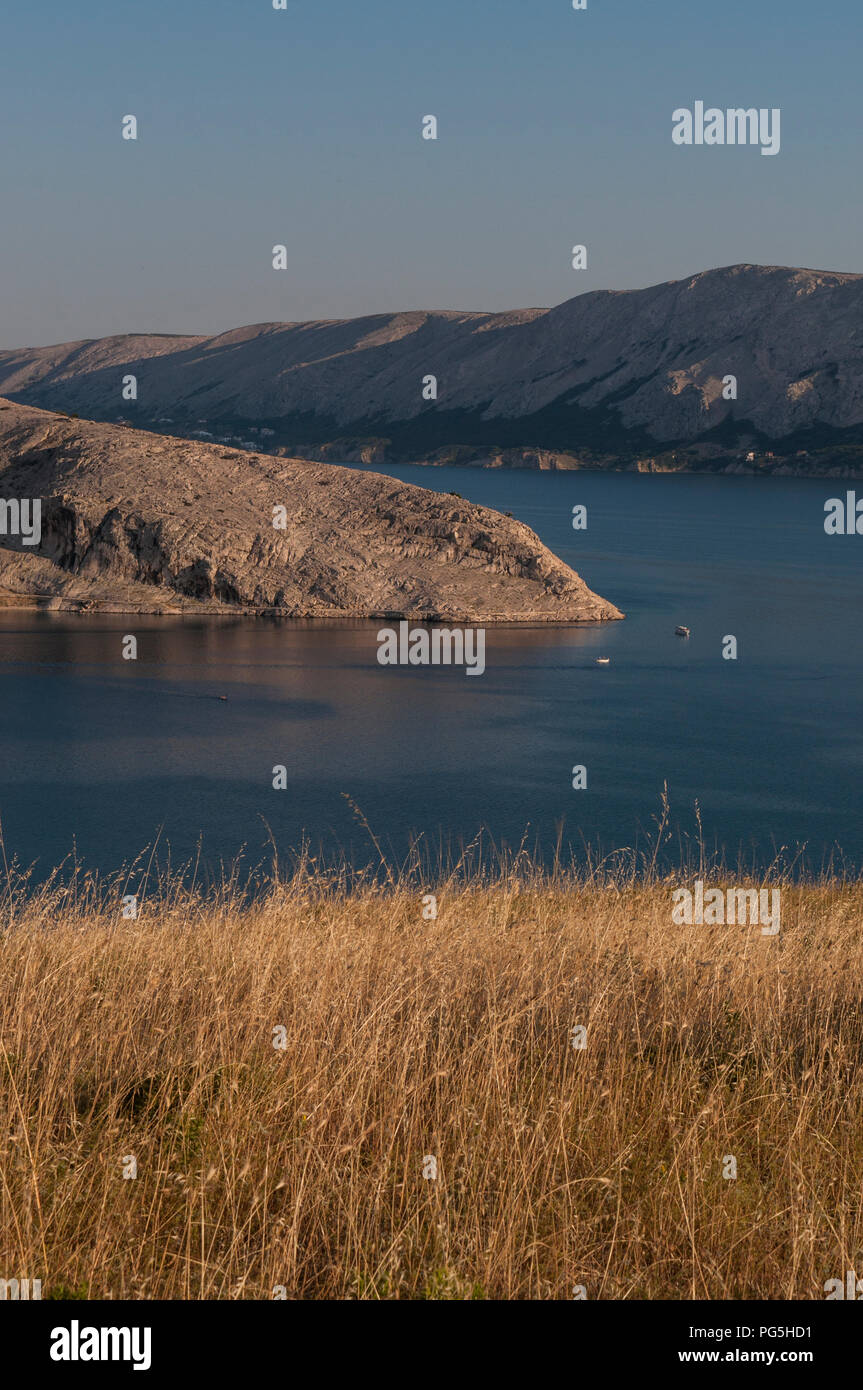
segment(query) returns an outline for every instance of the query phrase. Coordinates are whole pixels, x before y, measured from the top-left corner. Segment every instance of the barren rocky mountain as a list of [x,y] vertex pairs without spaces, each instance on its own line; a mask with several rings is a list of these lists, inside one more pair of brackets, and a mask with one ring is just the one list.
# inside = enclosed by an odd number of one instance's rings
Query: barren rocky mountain
[[[258,324],[213,337],[127,336],[0,353],[0,390],[13,399],[100,419],[123,419],[152,430],[210,436],[248,447],[334,460],[525,463],[539,467],[620,466],[709,466],[716,460],[733,469],[752,450],[770,471],[830,471],[863,460],[863,275],[738,264],[638,291],[586,293],[553,308],[502,313],[413,312],[339,321]],[[137,377],[137,401],[122,400],[122,379]],[[423,382],[434,375],[438,399],[424,399]],[[723,396],[723,380],[736,378],[736,399]]]
[[623,617],[613,605],[598,597],[523,524],[485,508],[372,473],[157,436],[121,426],[78,419],[0,400],[0,498],[41,502],[41,537],[29,547],[8,505],[0,509],[0,602],[42,602],[69,608],[92,607],[118,611],[272,611],[295,617],[408,617],[457,621],[588,621]]

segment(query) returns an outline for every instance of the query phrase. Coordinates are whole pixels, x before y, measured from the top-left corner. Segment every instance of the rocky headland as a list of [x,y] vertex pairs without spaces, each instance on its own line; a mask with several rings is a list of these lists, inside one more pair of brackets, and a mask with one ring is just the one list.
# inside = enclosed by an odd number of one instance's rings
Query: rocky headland
[[[394,617],[463,622],[583,622],[622,618],[617,607],[596,595],[521,522],[449,494],[440,494],[370,472],[159,436],[114,424],[90,421],[0,400],[0,600],[8,605],[38,604],[78,611],[267,613],[296,618]],[[7,502],[39,501],[39,539],[15,533],[15,508]]]

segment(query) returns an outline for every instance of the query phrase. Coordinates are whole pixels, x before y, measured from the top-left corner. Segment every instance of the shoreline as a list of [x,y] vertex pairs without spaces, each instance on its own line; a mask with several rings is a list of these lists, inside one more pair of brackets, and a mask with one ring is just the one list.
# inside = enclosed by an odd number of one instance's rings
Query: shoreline
[[624,620],[626,615],[618,611],[601,618],[555,618],[539,613],[516,617],[498,614],[469,614],[422,610],[375,611],[367,612],[336,610],[298,612],[293,610],[260,607],[250,608],[202,603],[138,605],[107,599],[80,600],[55,596],[32,596],[0,591],[0,611],[53,612],[80,616],[107,615],[191,617],[209,616],[274,620],[283,622],[368,623],[408,621],[422,625],[450,624],[459,626],[516,627],[591,627]]
[[[737,451],[725,453],[699,452],[703,445],[683,443],[657,447],[656,453],[580,455],[579,451],[538,445],[476,445],[456,442],[425,451],[391,449],[391,440],[374,437],[338,437],[317,443],[292,441],[288,432],[270,429],[276,437],[266,442],[249,440],[228,445],[237,452],[304,463],[376,469],[415,467],[541,472],[574,472],[667,475],[832,479],[863,480],[863,458],[858,466],[836,464],[822,468],[814,467],[810,456],[806,462],[796,461],[798,455],[758,451],[764,463],[750,462]],[[122,418],[111,421],[99,421],[190,444],[202,443],[195,431],[166,433],[153,423]],[[234,435],[213,435],[208,442],[221,449]],[[250,425],[230,426],[248,432]],[[677,454],[685,456],[685,460],[675,461]],[[279,422],[268,420],[269,427]]]

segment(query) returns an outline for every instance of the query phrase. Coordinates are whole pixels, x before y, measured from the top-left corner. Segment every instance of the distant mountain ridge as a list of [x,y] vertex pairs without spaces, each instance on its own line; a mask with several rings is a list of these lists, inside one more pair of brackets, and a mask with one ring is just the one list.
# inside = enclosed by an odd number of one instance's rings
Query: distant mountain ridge
[[[767,471],[863,471],[863,275],[739,264],[636,291],[586,293],[551,309],[528,309],[496,314],[449,311],[400,313],[333,321],[255,324],[213,337],[132,335],[0,353],[0,393],[31,405],[178,434],[200,429],[222,441],[325,459],[526,464],[541,467],[720,467],[739,472],[749,453]],[[122,400],[122,378],[136,376],[138,401]],[[428,377],[437,379],[437,400],[423,399]],[[736,380],[736,399],[725,399],[722,383]]]

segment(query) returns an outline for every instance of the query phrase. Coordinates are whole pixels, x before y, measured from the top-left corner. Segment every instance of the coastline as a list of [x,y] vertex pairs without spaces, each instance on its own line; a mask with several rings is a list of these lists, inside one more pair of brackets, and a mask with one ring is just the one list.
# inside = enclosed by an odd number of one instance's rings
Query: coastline
[[608,612],[602,617],[570,618],[553,617],[541,612],[518,615],[477,612],[444,612],[437,610],[392,610],[370,611],[329,609],[303,611],[265,607],[248,607],[196,601],[138,604],[110,599],[76,599],[55,595],[25,595],[0,590],[0,610],[38,611],[80,615],[212,616],[290,621],[357,622],[384,622],[407,621],[422,624],[453,624],[461,626],[528,627],[586,627],[624,620],[627,615],[619,610]]
[[543,472],[636,473],[643,474],[761,477],[860,480],[863,476],[863,460],[858,467],[833,465],[825,468],[813,467],[811,463],[791,463],[788,458],[776,456],[761,465],[740,460],[738,456],[705,456],[700,459],[692,459],[684,445],[680,451],[688,454],[684,461],[669,460],[666,453],[632,459],[611,455],[607,460],[579,457],[576,453],[532,447],[475,450],[466,446],[435,450],[426,453],[391,451],[376,446],[358,446],[337,441],[318,446],[284,447],[291,456],[309,461],[380,467],[408,466],[473,468]]

